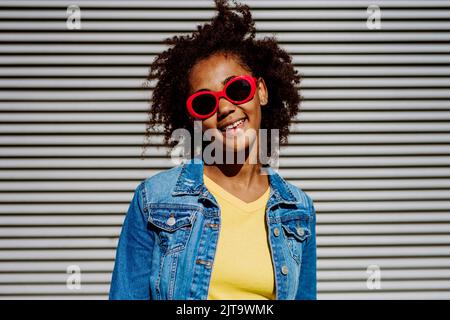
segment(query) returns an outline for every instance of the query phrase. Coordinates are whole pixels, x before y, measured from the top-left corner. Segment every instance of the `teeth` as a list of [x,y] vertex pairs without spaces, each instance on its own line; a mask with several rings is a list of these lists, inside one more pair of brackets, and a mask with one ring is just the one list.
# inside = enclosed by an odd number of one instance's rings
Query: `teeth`
[[243,120],[245,119],[240,119],[242,120],[239,120],[229,125],[222,129],[222,130],[226,130],[231,129],[236,127],[245,121]]

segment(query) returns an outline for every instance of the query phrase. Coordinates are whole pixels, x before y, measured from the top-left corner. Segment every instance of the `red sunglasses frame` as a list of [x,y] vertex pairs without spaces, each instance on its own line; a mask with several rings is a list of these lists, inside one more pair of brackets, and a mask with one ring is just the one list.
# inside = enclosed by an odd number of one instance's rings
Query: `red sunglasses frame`
[[[252,100],[256,91],[256,82],[259,80],[255,77],[247,75],[239,76],[233,78],[228,82],[227,82],[223,89],[219,91],[201,91],[193,94],[187,99],[186,104],[187,109],[190,114],[194,117],[202,120],[208,118],[217,112],[219,104],[220,98],[223,97],[229,101],[234,104],[242,104]],[[229,86],[239,80],[246,80],[250,85],[250,94],[246,99],[237,101],[232,99],[226,95],[226,91]],[[210,113],[205,115],[199,114],[194,111],[192,104],[193,100],[197,97],[206,94],[214,96],[216,100],[216,104],[214,108]]]

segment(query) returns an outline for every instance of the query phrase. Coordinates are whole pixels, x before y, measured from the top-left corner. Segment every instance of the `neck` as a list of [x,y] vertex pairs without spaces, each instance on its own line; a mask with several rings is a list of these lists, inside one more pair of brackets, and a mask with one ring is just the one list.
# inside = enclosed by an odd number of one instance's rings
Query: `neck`
[[250,161],[249,153],[246,151],[245,163],[236,163],[236,162],[229,164],[226,163],[222,164],[218,164],[204,165],[204,173],[210,178],[215,181],[220,181],[225,184],[230,184],[232,187],[237,186],[240,188],[248,188],[255,185],[268,185],[268,177],[261,174],[261,165],[258,155],[256,163]]

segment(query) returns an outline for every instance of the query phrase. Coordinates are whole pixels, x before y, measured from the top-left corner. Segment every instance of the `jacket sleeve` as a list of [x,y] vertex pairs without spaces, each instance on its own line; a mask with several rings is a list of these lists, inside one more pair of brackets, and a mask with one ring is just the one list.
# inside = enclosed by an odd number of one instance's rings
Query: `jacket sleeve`
[[312,199],[308,196],[309,203],[311,211],[311,235],[307,239],[305,243],[304,251],[302,255],[300,278],[298,290],[296,296],[296,300],[317,300],[317,265],[316,242],[316,214],[314,206]]
[[154,237],[152,233],[147,230],[147,219],[143,201],[144,191],[144,182],[140,182],[142,183],[136,188],[125,218],[120,235],[116,255],[109,295],[109,299],[114,300],[151,299],[149,286],[151,259],[154,242]]

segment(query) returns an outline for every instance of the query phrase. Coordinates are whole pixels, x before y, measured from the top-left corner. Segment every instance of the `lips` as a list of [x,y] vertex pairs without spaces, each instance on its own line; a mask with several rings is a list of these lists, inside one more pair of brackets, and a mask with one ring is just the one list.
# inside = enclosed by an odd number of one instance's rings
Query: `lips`
[[239,134],[237,133],[243,132],[248,122],[248,118],[244,118],[237,121],[236,121],[225,130],[221,130],[222,134],[229,137],[232,136],[236,136]]
[[234,129],[238,127],[244,123],[244,121],[248,118],[244,117],[226,125],[220,127],[219,129],[220,131],[225,132],[228,130]]

